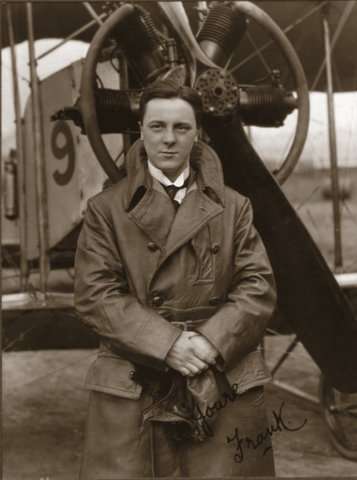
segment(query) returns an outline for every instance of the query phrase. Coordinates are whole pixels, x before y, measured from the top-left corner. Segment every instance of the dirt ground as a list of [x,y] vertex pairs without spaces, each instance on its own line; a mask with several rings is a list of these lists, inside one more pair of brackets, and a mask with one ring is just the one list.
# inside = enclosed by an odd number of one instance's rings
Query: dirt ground
[[[96,354],[95,350],[76,349],[72,350],[49,350],[5,353],[3,357],[4,383],[4,446],[3,462],[4,480],[65,480],[76,479],[78,475],[83,438],[88,395],[83,386],[86,371]],[[276,459],[277,475],[283,477],[357,477],[357,463],[341,457],[329,441],[327,427],[321,415],[319,406],[292,395],[272,384],[266,390],[268,414],[273,423],[273,411],[278,412],[284,401],[284,419],[292,426],[306,425],[296,432],[278,431],[272,437]],[[274,377],[304,391],[313,396],[317,395],[319,371],[303,347],[299,345]],[[272,364],[290,341],[290,336],[266,337],[265,345],[268,364]]]

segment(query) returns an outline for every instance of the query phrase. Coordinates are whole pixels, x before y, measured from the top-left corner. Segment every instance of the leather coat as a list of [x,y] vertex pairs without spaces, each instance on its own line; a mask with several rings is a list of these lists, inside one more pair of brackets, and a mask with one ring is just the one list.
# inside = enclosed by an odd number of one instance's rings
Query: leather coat
[[231,384],[237,383],[239,393],[269,381],[270,377],[258,348],[266,327],[275,307],[276,295],[272,271],[264,246],[252,223],[253,215],[249,200],[225,185],[219,159],[211,148],[200,142],[195,145],[191,155],[191,165],[196,173],[196,180],[177,211],[162,186],[148,174],[143,143],[139,140],[130,149],[126,162],[126,177],[89,200],[83,226],[78,242],[75,266],[75,305],[84,322],[100,336],[101,342],[98,357],[92,365],[87,378],[88,389],[137,400],[141,394],[142,387],[133,380],[134,364],[141,364],[159,370],[166,370],[165,357],[182,330],[173,322],[198,321],[197,330],[211,342],[220,353],[220,367]]

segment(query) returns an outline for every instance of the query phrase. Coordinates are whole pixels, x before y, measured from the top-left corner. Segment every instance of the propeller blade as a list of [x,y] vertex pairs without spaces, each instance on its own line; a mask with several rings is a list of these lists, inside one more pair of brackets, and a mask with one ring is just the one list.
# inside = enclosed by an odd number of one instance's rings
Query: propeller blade
[[187,51],[191,58],[189,64],[191,82],[193,82],[196,75],[196,61],[199,61],[201,64],[211,68],[216,66],[202,51],[197,42],[197,41],[192,32],[187,15],[181,2],[158,2],[158,6],[166,16],[167,21],[180,37]]
[[239,117],[224,119],[206,115],[204,119],[204,126],[222,163],[226,184],[250,198],[254,209],[255,225],[264,241],[276,278],[278,293],[278,306],[288,323],[322,371],[329,385],[345,393],[357,392],[357,321],[343,293],[315,243],[294,209],[247,139]]

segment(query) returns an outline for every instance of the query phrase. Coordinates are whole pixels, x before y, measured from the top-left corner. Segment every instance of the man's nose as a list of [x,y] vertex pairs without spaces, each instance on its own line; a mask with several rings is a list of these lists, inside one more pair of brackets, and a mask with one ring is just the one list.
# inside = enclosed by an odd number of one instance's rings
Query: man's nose
[[172,130],[174,129],[166,128],[163,134],[163,140],[165,144],[170,144],[175,143],[176,140],[174,131]]

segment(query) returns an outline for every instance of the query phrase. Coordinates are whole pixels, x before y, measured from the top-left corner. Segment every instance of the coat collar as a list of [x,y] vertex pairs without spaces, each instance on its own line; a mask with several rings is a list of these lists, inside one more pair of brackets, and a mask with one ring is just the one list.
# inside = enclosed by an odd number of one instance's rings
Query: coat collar
[[[191,153],[190,164],[197,173],[196,181],[200,190],[209,193],[209,190],[213,190],[220,203],[224,206],[224,185],[223,174],[220,161],[214,150],[204,143],[200,141],[195,144]],[[132,146],[128,152],[125,165],[127,175],[128,183],[124,198],[124,208],[128,210],[139,188],[152,189],[152,181],[147,169],[147,159],[146,154],[142,140],[138,139]]]

